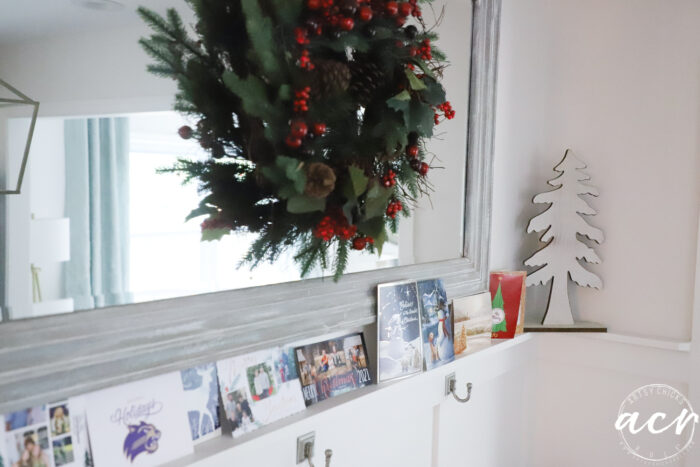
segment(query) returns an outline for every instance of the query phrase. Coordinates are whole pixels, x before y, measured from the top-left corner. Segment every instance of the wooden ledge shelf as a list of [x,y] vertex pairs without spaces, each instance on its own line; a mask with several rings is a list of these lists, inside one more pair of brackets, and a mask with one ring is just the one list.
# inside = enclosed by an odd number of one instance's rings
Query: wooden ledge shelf
[[[444,377],[451,373],[456,373],[459,386],[467,382],[467,378],[475,383],[475,391],[479,391],[479,382],[487,381],[511,371],[524,368],[525,361],[529,359],[525,343],[532,341],[534,336],[523,334],[513,339],[496,341],[489,347],[474,353],[458,357],[452,362],[436,369],[424,372],[414,376],[381,383],[356,390],[318,403],[297,414],[293,415],[234,439],[229,435],[223,435],[196,445],[194,453],[165,465],[169,467],[181,467],[193,465],[209,466],[217,465],[224,460],[218,456],[226,456],[228,451],[240,448],[266,435],[283,432],[285,441],[295,442],[295,436],[314,430],[315,425],[321,425],[332,409],[349,404],[361,404],[374,398],[381,397],[391,400],[401,394],[410,394],[420,400],[433,406],[452,399],[444,396]],[[516,348],[524,350],[502,361],[497,358]],[[363,410],[359,407],[352,410]]]

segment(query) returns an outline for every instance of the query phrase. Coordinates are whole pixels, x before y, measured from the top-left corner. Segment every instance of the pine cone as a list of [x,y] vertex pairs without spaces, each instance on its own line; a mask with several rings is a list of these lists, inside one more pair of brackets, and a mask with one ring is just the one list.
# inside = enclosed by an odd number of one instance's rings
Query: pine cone
[[316,198],[324,198],[330,194],[335,188],[336,176],[332,168],[325,164],[320,162],[316,162],[309,164],[306,170],[307,179],[304,191],[306,195]]
[[351,80],[351,74],[350,69],[347,64],[339,61],[323,59],[318,59],[314,62],[316,67],[312,83],[312,97],[317,98],[326,98],[347,91]]
[[363,60],[356,60],[350,63],[350,69],[352,77],[349,89],[350,93],[359,101],[361,105],[365,106],[371,102],[376,91],[385,84],[385,77],[383,72],[374,62]]

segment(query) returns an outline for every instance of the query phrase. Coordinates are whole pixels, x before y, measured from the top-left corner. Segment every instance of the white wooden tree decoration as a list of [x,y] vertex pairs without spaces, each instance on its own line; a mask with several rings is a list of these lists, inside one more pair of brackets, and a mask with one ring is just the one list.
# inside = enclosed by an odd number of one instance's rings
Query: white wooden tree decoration
[[600,244],[603,240],[603,232],[589,224],[583,216],[593,216],[597,213],[580,195],[598,196],[597,188],[583,183],[591,178],[582,171],[587,166],[575,156],[571,150],[567,149],[563,159],[554,169],[559,175],[546,183],[557,188],[550,191],[538,194],[533,199],[533,203],[550,205],[546,210],[530,220],[527,229],[528,233],[543,232],[539,240],[547,244],[523,263],[528,267],[542,266],[527,277],[526,286],[545,285],[551,280],[550,296],[546,312],[542,322],[543,325],[573,325],[574,321],[572,316],[568,293],[568,280],[570,279],[580,286],[591,287],[598,289],[602,288],[602,281],[597,275],[584,268],[580,261],[596,264],[601,262],[594,249],[585,244],[580,236],[584,236]]

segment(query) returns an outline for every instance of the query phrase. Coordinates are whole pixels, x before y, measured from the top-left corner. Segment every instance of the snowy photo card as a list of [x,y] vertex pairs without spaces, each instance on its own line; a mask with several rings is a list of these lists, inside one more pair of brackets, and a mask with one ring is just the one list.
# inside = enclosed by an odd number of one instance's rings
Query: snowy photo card
[[188,415],[192,439],[196,444],[219,435],[221,431],[218,415],[219,398],[216,363],[209,363],[185,370],[180,372],[185,398],[185,410]]
[[421,281],[417,282],[419,300],[421,308],[421,328],[425,361],[427,370],[439,367],[454,360],[454,334],[453,317],[448,306],[447,295],[441,278]]
[[193,446],[187,414],[183,387],[180,372],[163,375],[95,392],[85,396],[85,405],[92,449],[95,465],[102,467],[156,466],[193,453]]
[[307,406],[372,384],[372,377],[369,370],[369,362],[362,332],[349,335],[295,348],[297,367],[301,382],[304,400]]
[[491,306],[491,296],[489,292],[486,292],[475,295],[456,299],[453,300],[454,330],[455,334],[454,343],[455,354],[469,354],[490,346],[491,342],[492,319]]
[[421,342],[420,307],[416,282],[411,281],[382,284],[378,286],[378,376],[380,382],[421,372],[423,368],[423,347]]
[[229,430],[233,436],[237,437],[305,409],[301,388],[294,363],[293,348],[275,348],[256,352],[223,360],[216,362],[220,389]]

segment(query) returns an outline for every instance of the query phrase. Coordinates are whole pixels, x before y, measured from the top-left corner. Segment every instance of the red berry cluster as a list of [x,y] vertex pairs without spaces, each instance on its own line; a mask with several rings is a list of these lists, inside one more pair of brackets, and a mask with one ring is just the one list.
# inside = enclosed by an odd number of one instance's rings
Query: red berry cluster
[[[285,141],[288,146],[295,149],[301,147],[303,138],[307,136],[309,129],[307,123],[300,119],[291,120],[290,127],[290,131]],[[326,123],[318,122],[313,124],[311,132],[312,131],[315,136],[322,136],[326,131]]]
[[384,187],[388,188],[396,185],[396,173],[391,169],[389,169],[386,174],[382,178],[382,183]]
[[308,100],[310,97],[310,93],[311,89],[308,85],[300,90],[295,91],[295,98],[293,104],[294,112],[304,112],[308,111]]
[[419,150],[418,146],[416,145],[408,145],[406,148],[406,154],[409,158],[414,159],[418,156]]
[[300,120],[292,120],[290,127],[290,132],[286,138],[285,142],[289,147],[294,148],[299,148],[302,144],[302,139],[307,135],[308,131],[308,126],[304,121]]
[[363,250],[369,245],[374,245],[374,239],[370,236],[358,236],[353,239],[352,248],[356,250]]
[[440,123],[439,114],[438,110],[442,112],[446,119],[450,120],[454,118],[457,113],[452,109],[450,101],[447,101],[443,103],[436,106],[434,117],[434,121],[436,125]]
[[389,204],[386,211],[387,216],[391,217],[393,219],[395,218],[397,213],[403,209],[403,207],[401,201],[397,200],[392,200]]
[[418,50],[418,55],[424,60],[428,61],[432,59],[432,50],[429,38],[425,38],[421,43],[420,49],[419,47]]
[[308,50],[303,50],[299,59],[299,67],[303,69],[310,71],[314,69],[315,65],[311,62],[310,55]]
[[301,45],[306,45],[310,42],[307,35],[307,30],[303,28],[299,27],[298,27],[294,29],[295,38],[296,42]]
[[342,240],[350,240],[357,232],[357,225],[350,225],[342,211],[326,214],[313,230],[313,234],[316,238],[320,238],[327,242],[331,241],[336,235]]
[[417,0],[403,1],[405,2],[389,1],[384,4],[384,10],[388,16],[397,16],[399,17],[397,21],[402,26],[408,16],[422,17],[422,13],[420,8],[417,4]]

